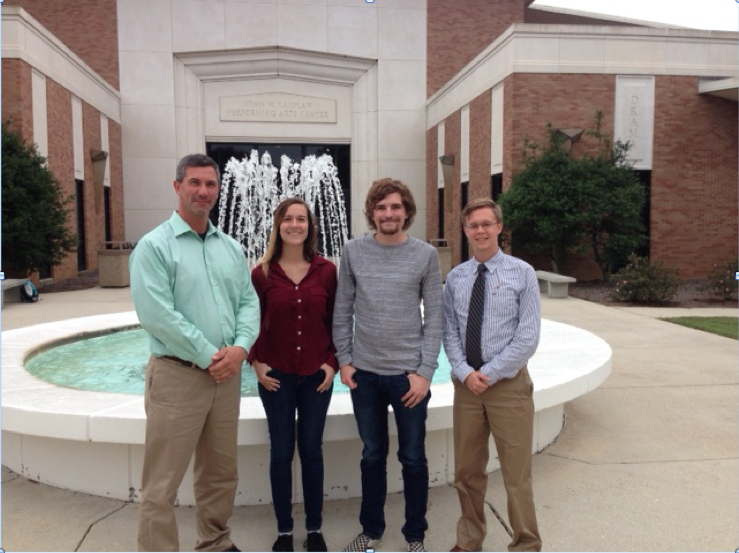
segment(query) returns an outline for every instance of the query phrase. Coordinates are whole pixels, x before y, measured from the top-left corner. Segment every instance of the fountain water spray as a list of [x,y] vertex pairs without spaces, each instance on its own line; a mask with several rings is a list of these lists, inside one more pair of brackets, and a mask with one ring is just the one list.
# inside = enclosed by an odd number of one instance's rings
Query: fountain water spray
[[250,156],[240,160],[232,157],[227,163],[223,176],[218,211],[218,227],[241,243],[250,267],[255,265],[265,252],[272,226],[274,210],[281,201],[289,197],[298,197],[306,202],[317,219],[318,248],[322,255],[333,258],[338,263],[342,248],[349,236],[344,198],[337,171],[331,156],[325,154],[320,156],[308,156],[298,163],[283,155],[279,170],[273,165],[270,153],[264,152],[260,163],[257,150],[252,150]]

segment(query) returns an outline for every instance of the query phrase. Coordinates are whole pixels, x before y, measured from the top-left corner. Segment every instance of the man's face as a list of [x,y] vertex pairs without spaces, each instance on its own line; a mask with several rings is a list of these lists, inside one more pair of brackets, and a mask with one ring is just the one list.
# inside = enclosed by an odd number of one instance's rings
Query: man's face
[[498,249],[498,237],[502,230],[502,223],[496,219],[495,215],[492,209],[488,207],[484,207],[472,211],[467,217],[464,230],[469,242],[473,247],[476,256],[482,258],[488,258],[497,253]]
[[375,207],[372,216],[374,222],[378,233],[386,235],[394,235],[402,232],[406,220],[408,216],[404,207],[400,193],[394,192],[384,197]]
[[206,219],[217,200],[219,188],[216,172],[213,167],[206,166],[204,167],[187,167],[182,182],[174,181],[174,188],[179,197],[179,205],[178,212],[183,219],[187,220],[188,216],[198,219]]

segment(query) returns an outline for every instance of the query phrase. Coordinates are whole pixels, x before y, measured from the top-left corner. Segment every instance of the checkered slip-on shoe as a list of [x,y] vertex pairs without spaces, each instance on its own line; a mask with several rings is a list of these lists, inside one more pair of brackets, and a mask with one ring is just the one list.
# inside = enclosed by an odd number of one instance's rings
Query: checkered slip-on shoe
[[380,543],[382,539],[375,539],[361,532],[358,536],[343,549],[344,552],[365,552],[369,549],[375,549]]

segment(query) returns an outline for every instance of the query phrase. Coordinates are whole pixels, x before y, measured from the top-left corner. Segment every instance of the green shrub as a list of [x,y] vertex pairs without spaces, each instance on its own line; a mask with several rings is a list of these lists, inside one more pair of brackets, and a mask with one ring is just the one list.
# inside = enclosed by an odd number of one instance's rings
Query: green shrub
[[680,283],[679,274],[680,269],[665,267],[662,262],[652,263],[645,257],[639,257],[632,254],[626,267],[618,273],[616,287],[612,294],[614,300],[636,303],[663,303],[671,300],[677,292]]
[[732,258],[720,264],[714,264],[714,268],[709,275],[706,283],[700,287],[700,291],[714,297],[719,297],[726,301],[737,297],[738,283],[735,276],[739,269],[739,258]]
[[24,276],[42,267],[60,264],[67,254],[74,251],[77,237],[69,228],[71,196],[66,196],[56,177],[45,165],[45,159],[39,155],[35,146],[27,144],[20,135],[5,122],[2,126],[2,265],[5,270],[12,270]]

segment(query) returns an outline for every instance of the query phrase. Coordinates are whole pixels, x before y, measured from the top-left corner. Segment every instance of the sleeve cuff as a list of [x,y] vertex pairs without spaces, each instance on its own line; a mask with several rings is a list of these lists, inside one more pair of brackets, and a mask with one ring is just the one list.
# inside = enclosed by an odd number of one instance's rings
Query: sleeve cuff
[[212,362],[212,356],[219,351],[218,349],[211,345],[208,345],[202,353],[198,355],[197,359],[195,361],[200,368],[204,370],[208,368]]

